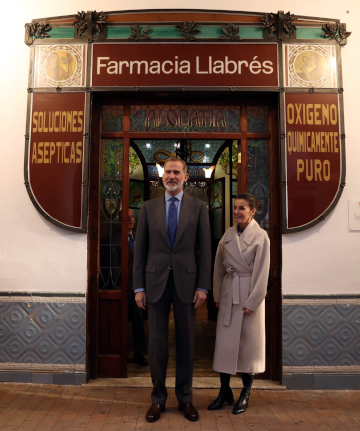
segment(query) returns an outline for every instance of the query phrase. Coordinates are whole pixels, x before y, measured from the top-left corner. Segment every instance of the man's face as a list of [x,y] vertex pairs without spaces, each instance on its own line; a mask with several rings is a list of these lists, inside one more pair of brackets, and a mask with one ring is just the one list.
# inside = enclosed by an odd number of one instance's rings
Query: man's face
[[168,192],[182,191],[183,185],[188,179],[189,175],[184,173],[183,164],[179,161],[174,162],[170,161],[165,164],[165,168],[163,176],[163,182],[164,186]]
[[129,219],[128,220],[128,228],[130,232],[134,227],[135,225],[135,219],[134,212],[130,209],[129,208],[128,215]]

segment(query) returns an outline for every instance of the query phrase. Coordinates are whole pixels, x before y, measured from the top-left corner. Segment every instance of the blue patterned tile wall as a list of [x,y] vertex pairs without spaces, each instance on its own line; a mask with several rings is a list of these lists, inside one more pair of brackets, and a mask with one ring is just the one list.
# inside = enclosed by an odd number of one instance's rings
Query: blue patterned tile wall
[[85,298],[65,297],[67,298],[34,296],[16,298],[10,295],[0,297],[0,372],[30,371],[39,373],[44,372],[62,372],[85,373],[85,347],[86,329]]
[[334,304],[330,305],[283,305],[283,366],[348,366],[360,364],[360,307],[352,304]]

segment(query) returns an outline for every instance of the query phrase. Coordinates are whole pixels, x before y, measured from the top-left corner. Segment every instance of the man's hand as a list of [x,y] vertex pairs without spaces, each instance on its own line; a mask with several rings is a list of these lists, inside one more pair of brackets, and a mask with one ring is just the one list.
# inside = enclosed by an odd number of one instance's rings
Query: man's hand
[[138,307],[143,309],[146,310],[146,295],[144,291],[140,291],[142,292],[137,292],[135,295],[135,300]]
[[207,293],[201,290],[197,289],[194,296],[193,302],[195,303],[194,308],[196,309],[202,304],[203,304],[207,297]]

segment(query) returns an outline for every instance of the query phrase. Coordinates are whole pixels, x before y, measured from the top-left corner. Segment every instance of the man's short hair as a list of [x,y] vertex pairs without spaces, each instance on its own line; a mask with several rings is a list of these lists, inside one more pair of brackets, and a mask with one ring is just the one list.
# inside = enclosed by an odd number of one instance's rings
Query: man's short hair
[[187,165],[185,161],[177,157],[172,156],[165,160],[164,165],[164,169],[167,162],[181,162],[183,166],[183,170],[185,174],[187,173],[187,169],[188,169]]

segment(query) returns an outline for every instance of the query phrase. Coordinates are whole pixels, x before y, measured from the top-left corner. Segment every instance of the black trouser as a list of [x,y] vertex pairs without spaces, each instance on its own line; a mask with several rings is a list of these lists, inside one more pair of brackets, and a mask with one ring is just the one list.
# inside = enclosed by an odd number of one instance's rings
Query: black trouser
[[183,403],[192,401],[192,386],[194,355],[194,341],[195,335],[196,313],[193,303],[187,304],[183,303],[179,298],[175,289],[172,270],[171,272],[164,292],[159,301],[155,303],[147,303],[149,320],[149,361],[152,380],[154,388],[152,392],[152,402],[158,404],[162,404],[166,402],[167,396],[167,391],[165,383],[168,360],[168,323],[171,304],[173,304],[175,322],[176,338],[176,376],[175,391],[178,401]]
[[128,296],[128,314],[130,317],[132,324],[132,329],[133,337],[135,352],[137,354],[142,354],[146,353],[146,349],[144,329],[143,310],[139,307],[137,305],[135,301],[135,292]]

